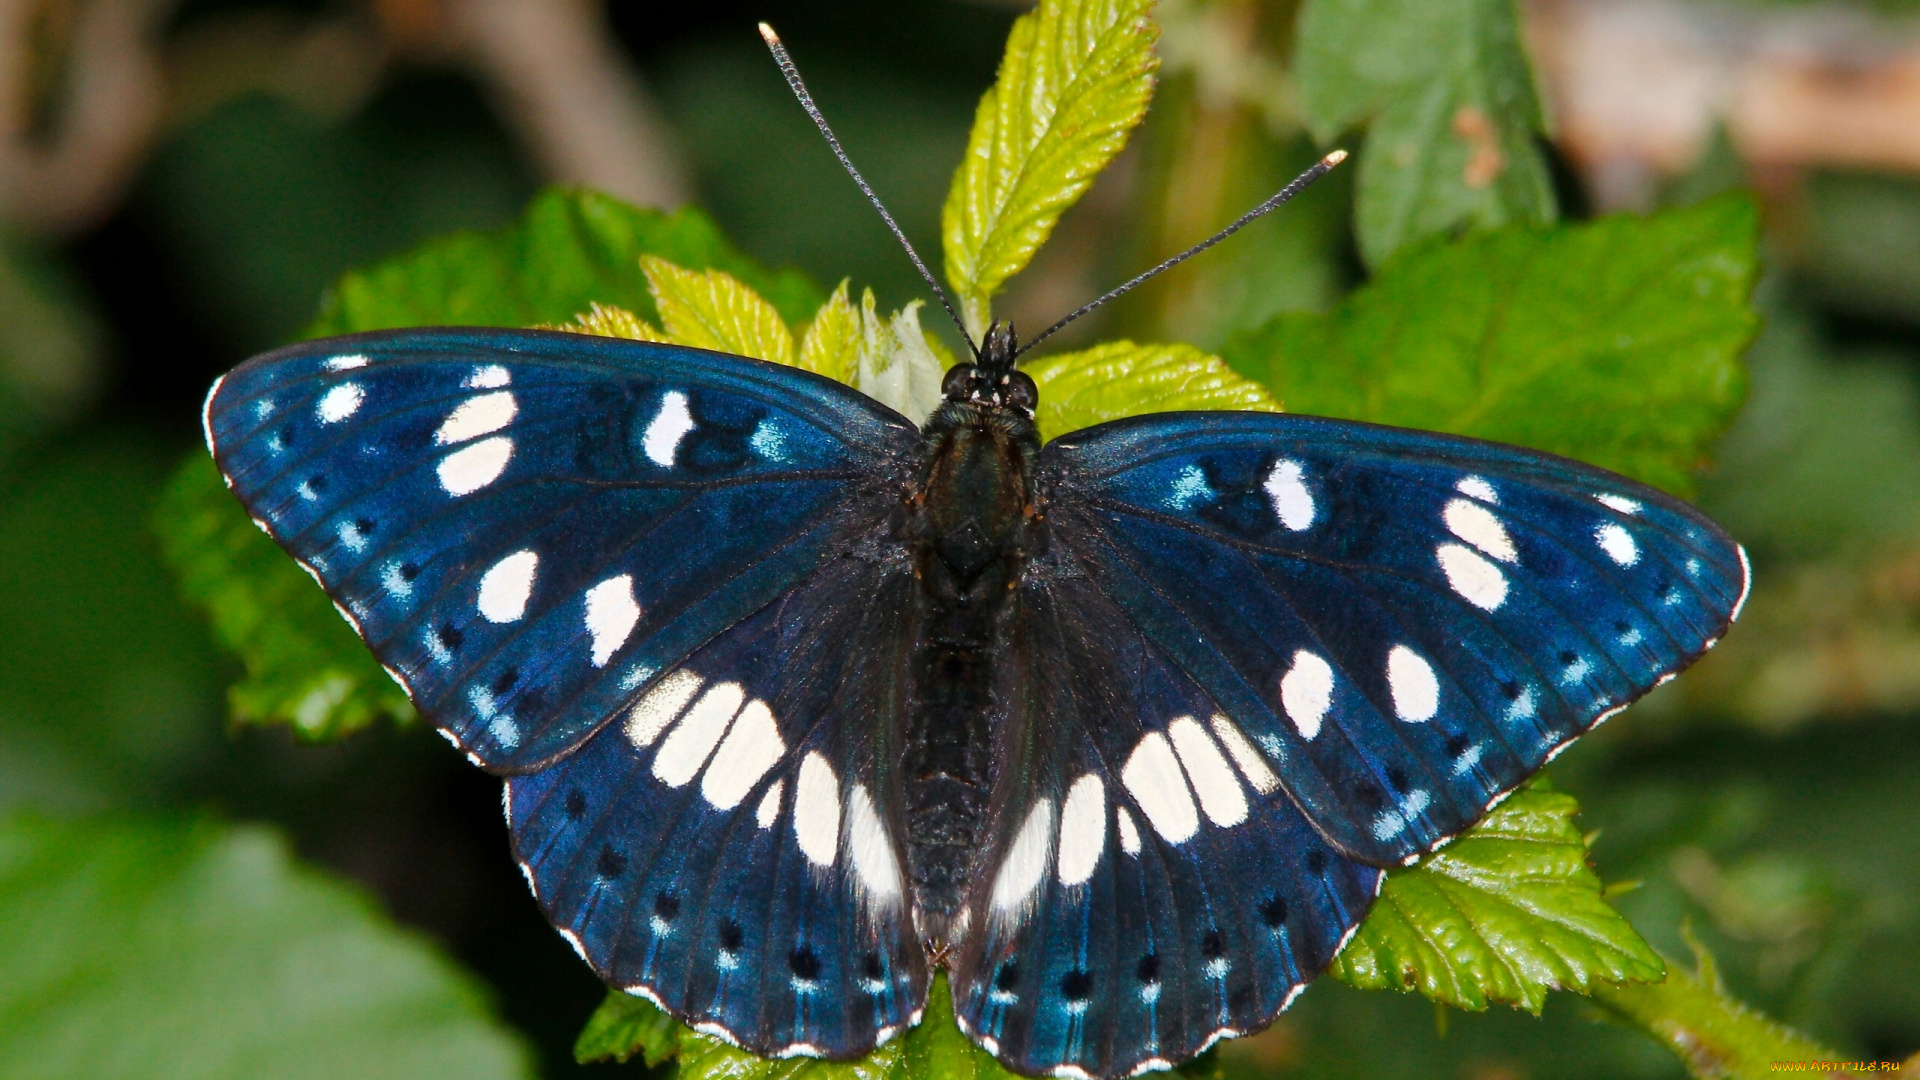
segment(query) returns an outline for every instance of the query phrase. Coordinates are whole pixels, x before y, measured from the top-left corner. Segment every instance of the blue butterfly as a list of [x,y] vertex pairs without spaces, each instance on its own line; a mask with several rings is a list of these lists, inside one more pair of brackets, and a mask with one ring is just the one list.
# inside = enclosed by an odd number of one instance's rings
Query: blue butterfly
[[923,427],[847,387],[793,368],[689,348],[537,331],[426,329],[317,340],[254,358],[214,385],[203,421],[218,466],[258,524],[309,569],[424,715],[479,766],[503,777],[515,854],[546,914],[599,975],[697,1027],[769,1056],[857,1057],[921,1020],[934,967],[949,970],[957,1021],[974,1040],[1020,1073],[1110,1078],[1169,1066],[1269,1022],[1332,958],[1367,913],[1385,874],[1460,833],[1575,738],[1696,659],[1728,629],[1749,587],[1745,553],[1686,504],[1614,474],[1545,454],[1455,437],[1296,415],[1202,412],[1137,416],[1040,443],[1011,332],[996,328],[975,360],[947,373],[943,403]]
[[[922,427],[850,388],[797,369],[692,348],[538,331],[428,329],[327,338],[256,357],[214,384],[203,416],[210,452],[253,520],[310,571],[421,711],[476,764],[500,776],[518,864],[557,929],[604,980],[764,1056],[859,1057],[922,1019],[933,968],[948,969],[958,1025],[1011,1069],[1034,1075],[1113,1078],[1171,1066],[1272,1020],[1358,929],[1391,866],[1411,862],[1464,830],[1574,739],[1701,656],[1737,617],[1750,581],[1744,551],[1688,505],[1621,477],[1564,458],[1472,440],[1313,417],[1254,413],[1172,412],[1107,423],[1040,445],[1035,384],[1014,362],[1065,324],[1279,206],[1343,159],[1337,151],[1223,231],[1074,312],[1021,348],[1001,325],[944,377],[943,402]],[[797,97],[951,315],[953,305],[839,146],[774,33],[760,28]]]

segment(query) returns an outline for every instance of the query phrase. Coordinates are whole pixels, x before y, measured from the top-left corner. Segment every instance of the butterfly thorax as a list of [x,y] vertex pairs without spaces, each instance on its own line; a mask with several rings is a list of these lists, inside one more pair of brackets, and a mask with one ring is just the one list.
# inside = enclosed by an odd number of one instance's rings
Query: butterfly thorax
[[1012,592],[1029,560],[1045,543],[1044,523],[1035,505],[1031,465],[1040,443],[1030,412],[1031,391],[1021,403],[970,394],[963,379],[949,379],[949,397],[924,426],[924,457],[919,483],[908,501],[905,535],[916,573],[918,634],[913,655],[904,766],[910,866],[916,897],[916,921],[922,937],[937,947],[952,944],[954,920],[963,904],[975,856],[987,839],[984,832],[992,783],[990,733],[996,711],[991,682]]

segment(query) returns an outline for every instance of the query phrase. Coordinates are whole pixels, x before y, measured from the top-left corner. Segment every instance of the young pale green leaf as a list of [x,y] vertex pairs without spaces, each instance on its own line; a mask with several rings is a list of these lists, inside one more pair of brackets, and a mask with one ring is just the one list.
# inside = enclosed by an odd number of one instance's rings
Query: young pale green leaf
[[1098,423],[1144,413],[1180,410],[1228,410],[1281,411],[1279,403],[1260,385],[1234,372],[1224,361],[1187,345],[1116,341],[1075,353],[1050,355],[1022,366],[1040,389],[1036,418],[1043,438],[1051,438]]
[[588,1023],[575,1045],[576,1058],[583,1063],[610,1060],[625,1062],[639,1055],[649,1066],[676,1057],[681,1080],[1014,1080],[1014,1076],[968,1039],[954,1023],[949,990],[944,976],[935,979],[922,1023],[860,1060],[841,1063],[800,1058],[767,1060],[676,1023],[669,1014],[643,999],[612,990]]
[[397,930],[362,896],[328,877],[295,864],[280,837],[258,827],[231,828],[209,822],[115,818],[69,824],[19,817],[0,824],[0,1030],[0,1059],[8,1076],[36,1080],[192,1077],[262,1080],[313,1078],[509,1080],[533,1075],[525,1048],[496,1021],[475,982],[417,936]]
[[644,255],[640,258],[667,339],[679,344],[762,359],[791,366],[796,359],[793,337],[773,305],[738,279],[720,270],[690,271],[657,256]]
[[592,301],[621,306],[656,324],[659,318],[638,259],[643,254],[657,255],[682,268],[724,270],[762,295],[790,322],[808,317],[824,299],[818,287],[796,270],[768,272],[734,249],[705,214],[690,208],[668,214],[632,206],[596,192],[555,188],[536,196],[519,222],[493,233],[461,233],[430,242],[372,267],[346,275],[332,291],[308,337],[415,326],[450,325],[517,327],[562,323],[587,310]]
[[339,739],[383,716],[404,722],[415,714],[404,692],[389,678],[309,576],[254,526],[226,489],[210,457],[197,453],[180,468],[163,494],[154,516],[163,551],[186,596],[209,611],[217,638],[242,659],[246,675],[228,690],[234,722],[287,724],[299,738],[315,741]]
[[1667,1046],[1698,1080],[1745,1080],[1773,1074],[1775,1062],[1829,1062],[1825,1075],[1853,1075],[1837,1067],[1838,1053],[1750,1008],[1731,996],[1720,982],[1711,956],[1696,943],[1697,970],[1691,972],[1669,961],[1663,982],[1594,986],[1592,997],[1617,1019],[1639,1029]]
[[848,299],[848,284],[844,279],[807,325],[800,348],[798,364],[801,368],[852,385],[858,372],[860,351],[864,340],[861,313]]
[[663,331],[626,309],[613,305],[593,302],[587,311],[577,315],[570,322],[539,327],[558,331],[653,342],[670,342],[670,337]]
[[1602,895],[1602,881],[1587,864],[1587,844],[1573,821],[1578,806],[1572,798],[1538,783],[1514,794],[1471,831],[1412,868],[1392,871],[1371,914],[1333,963],[1333,974],[1360,988],[1414,990],[1445,1004],[1476,1012],[1500,1001],[1538,1013],[1550,989],[1589,991],[1597,984],[1657,980],[1663,975],[1661,960]]
[[1744,397],[1745,375],[1738,359],[1759,321],[1747,301],[1757,272],[1755,212],[1749,200],[1730,196],[1648,218],[1617,217],[1571,228],[1512,227],[1456,243],[1430,242],[1400,254],[1330,314],[1288,314],[1229,342],[1223,353],[1235,369],[1261,380],[1295,411],[1476,436],[1564,454],[1685,494],[1707,450]]
[[919,324],[920,301],[914,301],[891,316],[880,316],[871,289],[864,291],[860,311],[860,337],[856,346],[857,361],[852,383],[857,389],[901,413],[916,424],[923,423],[940,403],[943,372],[952,361]]
[[1466,226],[1489,228],[1512,222],[1551,222],[1557,214],[1546,162],[1534,142],[1544,125],[1511,0],[1309,0],[1299,16],[1295,70],[1307,123],[1318,140],[1329,142],[1360,123],[1371,121],[1360,157],[1355,223],[1362,256],[1375,266],[1406,243]]
[[990,300],[1024,266],[1050,235],[1061,214],[1083,194],[1096,175],[1117,155],[1146,111],[1158,62],[1152,49],[1158,33],[1148,14],[1153,0],[1043,0],[1038,9],[1021,17],[1012,28],[996,81],[980,101],[965,157],[954,177],[942,214],[946,275],[957,295],[970,330],[978,337],[989,320]]
[[767,303],[738,281],[716,271],[690,272],[653,259],[647,269],[655,285],[655,299],[667,323],[665,330],[655,328],[627,310],[599,304],[561,328],[580,332],[709,348],[799,366],[843,381],[921,423],[939,402],[944,354],[918,324],[918,300],[890,316],[880,315],[870,289],[857,310],[847,299],[844,283],[815,314],[796,358],[791,335]]
[[[579,329],[660,336],[646,321],[660,317],[639,260],[643,254],[660,256],[687,270],[719,269],[741,285],[760,319],[768,305],[787,319],[808,318],[822,305],[822,293],[801,274],[762,270],[729,246],[706,217],[690,209],[667,215],[630,206],[591,192],[554,189],[537,196],[520,222],[492,234],[465,233],[434,242],[341,280],[309,334],[316,336],[419,325],[515,326],[569,323]],[[309,739],[337,738],[382,716],[412,716],[407,700],[296,564],[251,524],[204,455],[184,463],[156,519],[165,550],[188,595],[210,611],[219,637],[242,658],[247,676],[229,691],[236,721],[284,722]]]

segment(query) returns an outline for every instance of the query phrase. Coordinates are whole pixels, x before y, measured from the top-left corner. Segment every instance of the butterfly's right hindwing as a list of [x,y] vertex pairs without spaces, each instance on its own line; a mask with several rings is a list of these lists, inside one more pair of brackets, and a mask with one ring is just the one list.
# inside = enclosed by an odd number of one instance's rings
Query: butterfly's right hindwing
[[315,341],[258,357],[225,377],[208,397],[205,425],[217,464],[254,519],[314,575],[425,714],[483,766],[510,774],[536,769],[572,749],[638,691],[707,640],[794,586],[892,507],[917,435],[904,419],[845,387],[790,368],[679,347],[555,333],[427,329]]
[[913,579],[903,560],[855,556],[835,560],[794,591],[702,647],[579,750],[546,770],[508,780],[508,815],[517,855],[545,913],[608,983],[659,1002],[684,1021],[769,1056],[855,1057],[919,1019],[926,999],[928,964],[913,929],[897,772]]

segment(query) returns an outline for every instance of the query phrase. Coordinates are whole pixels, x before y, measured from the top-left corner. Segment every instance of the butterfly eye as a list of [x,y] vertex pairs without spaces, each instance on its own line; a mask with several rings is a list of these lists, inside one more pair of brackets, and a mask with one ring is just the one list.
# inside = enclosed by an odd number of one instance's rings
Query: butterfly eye
[[1009,404],[1029,412],[1033,410],[1037,403],[1037,388],[1031,377],[1022,372],[1014,371],[1007,376],[1006,396]]
[[973,364],[961,363],[948,370],[943,380],[942,391],[943,397],[949,400],[960,400],[967,396],[968,389],[976,377],[976,369]]

